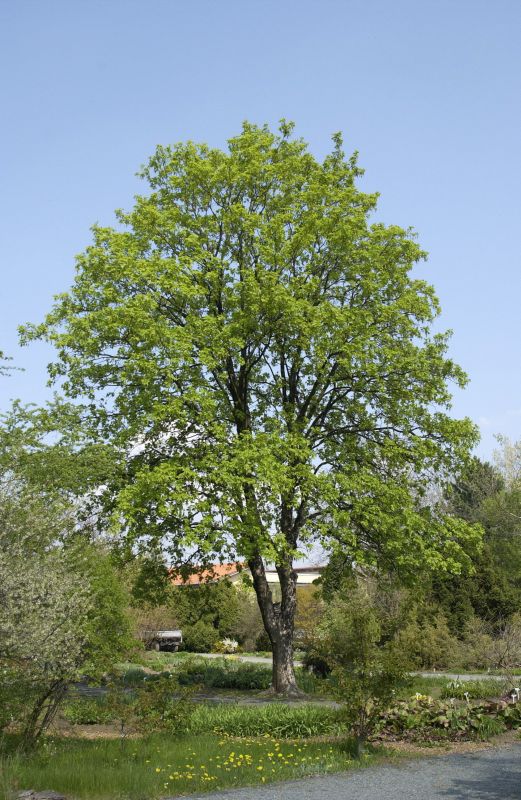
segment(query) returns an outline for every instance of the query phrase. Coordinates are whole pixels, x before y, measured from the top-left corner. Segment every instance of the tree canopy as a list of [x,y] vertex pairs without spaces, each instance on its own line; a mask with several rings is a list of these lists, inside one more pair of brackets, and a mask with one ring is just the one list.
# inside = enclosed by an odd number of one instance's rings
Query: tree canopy
[[[287,640],[295,607],[292,562],[314,542],[348,553],[355,562],[392,564],[406,570],[421,566],[456,570],[469,561],[469,547],[480,538],[477,526],[445,515],[422,499],[430,479],[457,471],[476,435],[470,421],[451,418],[449,384],[465,385],[465,373],[447,357],[448,335],[430,332],[440,308],[432,287],[412,275],[413,266],[425,256],[411,230],[370,221],[378,199],[356,186],[362,173],[355,156],[345,157],[340,136],[335,135],[332,152],[319,162],[284,121],[277,133],[247,123],[224,151],[192,143],[158,148],[140,174],[150,187],[129,212],[117,212],[118,227],[93,227],[93,242],[78,258],[74,286],[59,298],[43,324],[24,328],[24,341],[44,336],[55,345],[59,356],[50,371],[71,398],[82,398],[92,434],[119,447],[125,471],[108,489],[118,522],[124,518],[129,539],[150,548],[160,543],[174,562],[247,559],[268,631],[274,640],[283,626]],[[282,602],[272,603],[264,572],[264,561],[274,561],[282,583]]]

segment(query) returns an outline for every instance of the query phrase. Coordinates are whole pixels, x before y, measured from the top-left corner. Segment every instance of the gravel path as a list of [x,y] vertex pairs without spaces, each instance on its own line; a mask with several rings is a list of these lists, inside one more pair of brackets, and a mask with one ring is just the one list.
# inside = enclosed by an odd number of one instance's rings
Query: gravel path
[[470,753],[435,756],[415,760],[397,765],[386,765],[373,767],[349,773],[344,773],[264,786],[259,786],[191,797],[191,800],[418,800],[521,800],[521,743],[499,748],[491,748]]

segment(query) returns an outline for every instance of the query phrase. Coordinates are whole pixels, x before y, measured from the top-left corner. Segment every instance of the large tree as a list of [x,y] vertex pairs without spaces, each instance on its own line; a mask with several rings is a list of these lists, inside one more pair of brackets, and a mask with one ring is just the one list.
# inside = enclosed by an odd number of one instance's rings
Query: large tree
[[[166,552],[171,563],[205,564],[217,558],[247,560],[274,656],[273,687],[278,693],[297,691],[291,658],[296,595],[295,559],[318,540],[330,550],[340,549],[358,562],[458,570],[479,531],[464,521],[447,518],[421,500],[432,474],[451,474],[475,437],[471,423],[449,417],[449,381],[463,386],[466,376],[446,355],[447,336],[429,332],[439,309],[432,287],[410,274],[415,262],[425,257],[410,230],[369,222],[378,196],[361,192],[356,183],[361,173],[355,157],[345,158],[340,137],[335,135],[333,151],[320,163],[302,140],[293,138],[291,125],[282,122],[278,134],[246,123],[224,151],[190,143],[158,148],[141,174],[151,188],[128,213],[118,212],[118,227],[93,227],[93,242],[78,259],[74,286],[59,298],[43,325],[25,328],[24,339],[43,337],[57,345],[58,357],[50,372],[73,398],[85,398],[89,425],[125,453],[127,468],[121,481],[107,488],[115,502],[114,519],[125,522],[128,541]],[[275,563],[281,586],[281,602],[274,601],[264,572],[267,561]]]

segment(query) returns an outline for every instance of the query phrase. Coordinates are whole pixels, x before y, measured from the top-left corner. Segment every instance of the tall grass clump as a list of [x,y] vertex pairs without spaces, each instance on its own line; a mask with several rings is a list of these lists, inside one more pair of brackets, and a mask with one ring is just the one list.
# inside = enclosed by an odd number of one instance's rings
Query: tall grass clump
[[313,705],[291,705],[274,703],[269,705],[248,707],[240,706],[227,707],[223,705],[215,706],[198,706],[192,715],[190,725],[191,733],[212,731],[220,735],[227,735],[239,737],[256,737],[268,735],[277,738],[295,739],[338,734],[342,732],[342,726],[338,711],[329,707]]

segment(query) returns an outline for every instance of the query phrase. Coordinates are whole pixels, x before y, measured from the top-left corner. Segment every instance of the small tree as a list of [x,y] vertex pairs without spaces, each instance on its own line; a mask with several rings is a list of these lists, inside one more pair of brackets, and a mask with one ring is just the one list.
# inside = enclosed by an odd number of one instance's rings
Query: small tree
[[[11,480],[9,495],[0,492],[0,697],[0,728],[15,723],[21,729],[23,747],[34,745],[52,722],[70,683],[85,674],[98,675],[110,666],[128,650],[130,644],[129,623],[125,612],[127,599],[111,569],[107,556],[75,538],[71,530],[71,516],[61,505],[45,503],[31,492],[20,488],[17,494]],[[72,536],[61,544],[56,543],[56,535],[67,532]]]
[[[85,426],[120,450],[125,469],[107,485],[107,497],[118,526],[123,518],[130,545],[165,549],[172,564],[243,560],[249,565],[264,625],[273,647],[273,690],[284,693],[298,692],[292,663],[297,577],[293,562],[315,542],[343,551],[358,563],[388,563],[411,571],[421,566],[458,571],[469,560],[466,549],[479,538],[479,530],[420,502],[431,474],[453,474],[476,437],[471,422],[454,420],[445,412],[450,404],[449,381],[464,386],[465,375],[446,355],[447,335],[429,333],[440,306],[430,286],[410,273],[423,254],[410,230],[369,222],[378,198],[356,187],[361,172],[355,156],[346,159],[338,134],[331,153],[320,163],[284,121],[278,133],[246,123],[225,152],[192,143],[158,148],[141,174],[151,189],[129,213],[118,212],[118,229],[95,226],[93,244],[79,257],[75,282],[69,293],[61,295],[43,325],[26,327],[22,340],[45,337],[58,347],[58,361],[50,369],[70,396],[86,398]],[[274,562],[280,582],[280,601],[273,597],[266,575],[266,562]]]
[[517,613],[510,618],[501,622],[495,629],[495,636],[490,638],[492,638],[491,645],[488,655],[492,666],[503,671],[510,681],[513,680],[515,670],[521,666],[521,613]]
[[77,677],[79,666],[82,662],[85,643],[84,623],[86,615],[92,610],[88,582],[80,579],[78,572],[70,570],[70,563],[63,553],[55,552],[43,554],[31,553],[29,542],[23,537],[13,544],[0,534],[0,659],[2,703],[2,722],[4,726],[14,722],[21,725],[24,746],[30,746],[38,739],[52,721],[70,681]]
[[350,731],[354,735],[357,757],[363,752],[367,739],[376,728],[381,714],[386,710],[394,698],[397,689],[407,684],[409,680],[405,670],[405,662],[397,650],[388,644],[381,645],[381,629],[376,609],[364,587],[351,585],[344,594],[337,594],[326,610],[324,620],[319,627],[314,652],[327,662],[332,671],[331,682],[335,692],[343,704],[343,714]]

